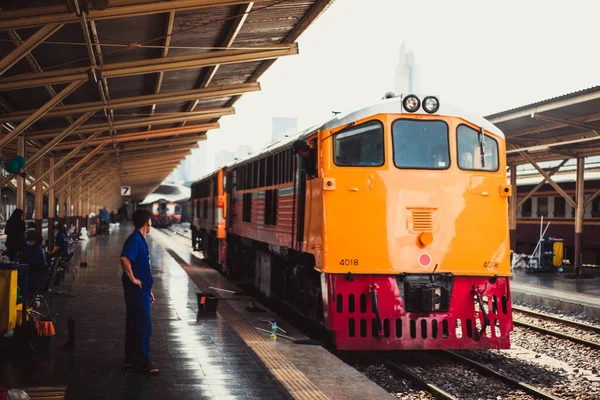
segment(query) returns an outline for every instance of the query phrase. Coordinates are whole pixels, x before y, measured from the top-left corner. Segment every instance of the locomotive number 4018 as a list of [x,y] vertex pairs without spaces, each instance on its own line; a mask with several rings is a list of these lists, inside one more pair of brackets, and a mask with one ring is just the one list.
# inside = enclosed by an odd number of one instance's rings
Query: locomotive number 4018
[[339,265],[346,266],[358,266],[359,264],[359,260],[357,259],[342,259],[339,264]]
[[498,262],[486,261],[483,265],[484,268],[498,268]]

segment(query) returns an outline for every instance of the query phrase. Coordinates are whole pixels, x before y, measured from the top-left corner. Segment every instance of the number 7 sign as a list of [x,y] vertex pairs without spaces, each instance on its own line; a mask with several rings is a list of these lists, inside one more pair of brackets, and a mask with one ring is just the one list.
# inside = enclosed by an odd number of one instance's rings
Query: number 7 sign
[[130,194],[130,186],[122,186],[121,189],[121,195],[124,196],[129,196]]

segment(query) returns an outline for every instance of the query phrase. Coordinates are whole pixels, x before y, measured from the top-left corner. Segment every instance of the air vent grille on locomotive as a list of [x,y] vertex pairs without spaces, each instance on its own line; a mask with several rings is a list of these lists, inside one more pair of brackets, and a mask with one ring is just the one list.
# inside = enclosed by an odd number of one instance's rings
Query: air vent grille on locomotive
[[434,218],[432,209],[412,209],[412,230],[422,232],[430,232],[434,230]]

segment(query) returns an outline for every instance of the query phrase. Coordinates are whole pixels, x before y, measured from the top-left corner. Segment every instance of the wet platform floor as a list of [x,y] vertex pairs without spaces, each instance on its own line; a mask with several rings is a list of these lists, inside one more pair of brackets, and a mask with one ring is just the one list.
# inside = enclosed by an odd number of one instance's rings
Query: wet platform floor
[[[131,226],[125,225],[107,235],[98,236],[76,244],[75,264],[86,260],[88,267],[67,276],[64,288],[68,295],[54,296],[54,306],[59,315],[56,325],[56,336],[52,337],[50,352],[45,355],[26,356],[22,354],[8,355],[4,350],[0,355],[0,385],[17,388],[40,386],[65,386],[67,399],[288,399],[290,395],[259,358],[241,339],[227,321],[220,316],[197,318],[196,286],[176,261],[149,236],[148,240],[151,253],[156,301],[152,306],[153,335],[151,341],[151,358],[161,372],[156,376],[122,370],[124,343],[125,311],[119,257],[124,240],[132,230]],[[76,328],[75,350],[61,348],[68,339],[66,318],[74,318]]]
[[571,273],[547,272],[542,273],[536,272],[527,272],[520,270],[513,271],[513,277],[511,281],[512,298],[516,301],[531,305],[550,306],[566,312],[580,313],[595,317],[600,317],[600,270],[593,268],[585,268],[583,272],[584,277],[573,279]]

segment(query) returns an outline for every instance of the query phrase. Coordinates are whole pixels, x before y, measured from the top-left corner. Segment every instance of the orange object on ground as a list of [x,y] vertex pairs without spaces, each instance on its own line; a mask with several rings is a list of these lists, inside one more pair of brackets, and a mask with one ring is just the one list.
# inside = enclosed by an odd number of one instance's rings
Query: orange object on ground
[[36,321],[36,325],[37,333],[38,336],[54,336],[55,334],[55,329],[52,321]]

